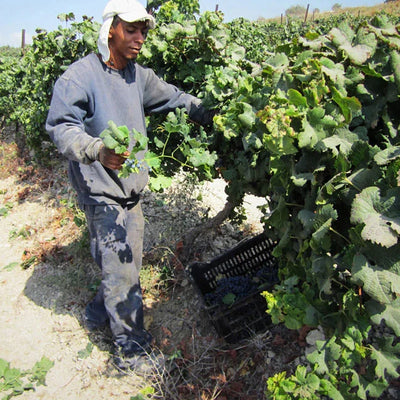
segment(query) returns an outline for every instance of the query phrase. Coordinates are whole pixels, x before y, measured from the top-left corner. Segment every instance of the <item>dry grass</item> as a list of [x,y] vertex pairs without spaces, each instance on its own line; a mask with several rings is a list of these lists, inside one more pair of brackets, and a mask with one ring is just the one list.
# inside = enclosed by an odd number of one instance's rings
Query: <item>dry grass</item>
[[[356,16],[365,16],[369,17],[374,15],[377,13],[384,12],[388,14],[400,16],[400,0],[398,0],[391,2],[387,3],[383,3],[373,6],[350,7],[342,8],[335,12],[334,11],[330,11],[318,13],[313,14],[313,5],[311,1],[308,16],[308,20],[317,18],[319,19],[328,18],[333,15],[337,15],[345,13]],[[265,19],[266,22],[281,22],[281,17],[273,17],[275,18]],[[265,20],[262,17],[261,20]]]
[[330,12],[320,13],[318,17],[327,17],[333,14],[346,13],[353,15],[368,16],[372,16],[380,12],[385,12],[388,14],[396,15],[400,15],[400,1],[397,0],[392,2],[386,3],[382,3],[374,6],[366,7],[368,6],[359,7],[355,7],[341,8],[338,12],[334,13],[335,12]]
[[[152,399],[175,400],[261,400],[265,398],[265,382],[268,377],[285,369],[288,373],[292,373],[296,363],[292,363],[290,367],[288,361],[293,356],[299,357],[301,352],[292,351],[294,347],[301,349],[292,336],[287,336],[287,331],[283,331],[281,326],[268,332],[257,335],[245,342],[228,346],[221,340],[211,336],[206,337],[198,335],[195,331],[182,346],[182,350],[166,359],[165,368],[155,369],[145,377],[154,390]],[[271,359],[271,354],[275,354],[272,348],[278,353],[275,360]],[[288,351],[278,349],[283,343]],[[130,371],[125,374],[134,376],[136,372]]]

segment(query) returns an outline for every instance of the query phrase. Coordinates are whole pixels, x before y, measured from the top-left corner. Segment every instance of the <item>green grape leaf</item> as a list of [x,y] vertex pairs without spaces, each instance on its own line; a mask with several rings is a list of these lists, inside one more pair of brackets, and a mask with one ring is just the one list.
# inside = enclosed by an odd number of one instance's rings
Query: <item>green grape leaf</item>
[[268,219],[268,223],[272,225],[273,226],[280,227],[282,223],[282,221],[287,221],[289,217],[289,211],[286,204],[284,197],[282,197],[284,196],[280,197],[279,201],[275,209],[272,210]]
[[320,386],[322,390],[323,393],[327,395],[330,399],[335,400],[344,400],[344,398],[337,388],[336,389],[332,382],[326,379],[321,379],[320,382]]
[[287,56],[285,54],[281,53],[277,53],[270,57],[266,60],[265,65],[271,66],[275,68],[279,68],[283,69],[287,67],[289,64],[289,60]]
[[126,137],[129,137],[130,132],[127,126],[123,125],[124,126],[119,126],[118,129],[125,134]]
[[312,181],[313,177],[313,174],[311,173],[300,173],[291,176],[291,179],[296,186],[303,187],[308,181]]
[[384,304],[378,303],[377,301],[371,300],[366,303],[366,308],[372,320],[376,325],[380,325],[383,320],[390,328],[392,328],[396,335],[400,337],[400,298],[398,298],[391,302],[392,303]]
[[314,227],[317,228],[321,227],[326,221],[333,220],[337,220],[338,216],[337,212],[332,205],[333,204],[327,204],[320,208],[316,214],[315,222],[314,223]]
[[149,186],[151,190],[156,191],[161,191],[171,186],[173,180],[171,177],[167,177],[162,175],[160,175],[156,177],[150,177],[149,182]]
[[308,355],[307,358],[310,363],[314,365],[315,370],[317,373],[322,375],[328,373],[330,368],[327,362],[329,358],[325,349],[320,350],[316,350]]
[[307,110],[307,118],[310,123],[312,126],[316,126],[319,125],[324,118],[326,112],[324,108],[320,107],[316,107]]
[[378,264],[381,268],[395,272],[400,273],[400,246],[393,246],[389,248],[383,247],[379,245],[370,243],[367,247],[364,243],[359,243],[359,246],[363,246],[363,254],[373,263]]
[[161,163],[161,159],[154,153],[150,151],[147,151],[145,154],[144,159],[147,164],[150,168],[154,170],[158,170],[160,167]]
[[125,153],[128,150],[126,146],[124,145],[118,145],[114,148],[114,152],[117,154],[121,154]]
[[380,197],[380,189],[377,187],[369,187],[364,189],[361,193],[357,195],[353,202],[351,210],[351,223],[361,223],[365,225],[361,233],[364,240],[368,240],[386,247],[390,247],[394,245],[398,242],[398,237],[400,233],[400,188],[396,188],[389,191],[387,197]]
[[219,50],[221,50],[226,47],[228,38],[228,35],[226,31],[222,29],[220,30],[214,30],[213,33],[212,37],[210,37],[214,42],[215,48]]
[[155,138],[154,136],[153,141],[157,148],[163,149],[162,148],[164,147],[165,143],[158,138],[156,136]]
[[312,235],[310,242],[311,247],[314,251],[318,252],[319,249],[323,249],[328,251],[331,243],[330,238],[328,234],[330,230],[332,223],[332,218],[330,218],[322,224]]
[[351,272],[352,272],[352,276],[351,280],[358,285],[363,286],[365,292],[372,298],[382,304],[389,304],[394,300],[394,296],[400,293],[400,276],[397,274],[387,270],[385,270],[375,265],[371,265],[365,257],[365,256],[359,254],[354,257]]
[[363,400],[367,400],[367,397],[365,388],[364,388],[359,375],[355,370],[353,370],[349,373],[351,373],[351,378],[350,387],[353,388],[358,388],[357,391],[357,395],[359,399]]
[[392,146],[375,154],[374,159],[377,164],[381,166],[386,165],[391,161],[400,157],[400,147],[398,146]]
[[316,215],[314,211],[309,210],[305,209],[302,209],[297,215],[297,217],[301,222],[304,228],[307,232],[311,232],[311,230],[313,227]]
[[250,129],[254,123],[256,117],[251,105],[247,103],[241,103],[243,109],[242,113],[238,114],[238,118],[243,128],[248,129]]
[[321,256],[323,257],[317,257],[312,260],[312,271],[318,283],[318,286],[321,292],[328,294],[332,294],[332,288],[331,290],[332,282],[332,278],[334,271],[333,265],[333,261],[331,257]]
[[387,337],[380,340],[382,342],[379,347],[379,350],[371,345],[371,359],[376,360],[376,365],[375,369],[376,375],[380,378],[385,378],[386,373],[391,376],[395,378],[400,376],[398,372],[397,373],[397,368],[400,367],[400,344],[393,346],[394,337]]
[[126,126],[122,126],[118,127],[115,123],[115,122],[111,120],[109,121],[108,122],[110,135],[116,140],[117,140],[120,145],[124,145],[128,146],[130,141],[129,130]]
[[222,302],[226,305],[230,306],[233,305],[236,300],[236,295],[232,293],[228,293],[223,297]]
[[292,393],[295,391],[296,387],[296,383],[288,379],[284,380],[280,383],[280,384],[283,389],[285,392],[286,393]]
[[366,188],[371,186],[380,178],[382,173],[379,168],[375,167],[371,168],[362,168],[355,171],[348,178],[344,178],[343,181],[351,184],[351,187],[355,189],[359,192]]
[[349,58],[353,64],[362,66],[375,52],[377,44],[376,40],[375,35],[363,35],[362,43],[358,42],[353,47],[352,42],[354,36],[354,32],[349,28],[344,32],[344,25],[342,24],[340,28],[333,28],[330,33],[333,41]]
[[361,111],[362,106],[359,100],[355,97],[348,97],[344,96],[334,87],[331,88],[333,94],[332,99],[337,103],[341,110],[344,116],[347,123],[350,123],[353,117],[353,114]]
[[335,134],[322,140],[326,147],[330,149],[336,157],[339,153],[339,152],[347,156],[350,152],[354,143],[358,140],[358,135],[353,133],[347,129],[338,129]]
[[300,108],[306,107],[308,106],[306,97],[305,97],[298,91],[294,89],[289,89],[288,91],[289,101],[296,106]]
[[338,47],[352,42],[353,38],[354,40],[355,33],[351,27],[347,24],[341,24],[339,28],[333,28],[329,33],[329,35],[333,43]]
[[343,49],[348,56],[352,63],[353,63],[360,66],[366,63],[366,62],[371,56],[373,52],[373,49],[369,46],[362,44],[357,45],[353,46],[347,44],[340,47]]
[[400,55],[398,51],[393,50],[390,54],[391,60],[391,64],[393,71],[394,79],[398,90],[400,93]]
[[235,44],[229,44],[229,45],[226,50],[227,56],[231,57],[233,61],[239,61],[245,58],[246,51],[244,47],[239,46]]
[[367,394],[368,392],[369,398],[379,398],[382,394],[387,388],[388,387],[388,383],[386,379],[384,378],[379,378],[381,379],[376,379],[370,382],[369,382],[362,378],[362,382],[366,385],[366,389]]
[[133,138],[135,142],[135,143],[131,152],[132,153],[136,154],[137,153],[140,151],[148,149],[147,148],[148,143],[149,139],[146,136],[135,129],[133,129]]
[[316,372],[319,374],[327,374],[331,369],[336,367],[336,360],[338,360],[340,356],[341,350],[340,346],[334,342],[335,338],[336,337],[332,337],[329,341],[316,341],[317,348],[314,352],[310,353],[307,357],[311,364],[313,364]]
[[112,137],[110,135],[108,131],[109,130],[104,130],[100,136],[103,140],[103,142],[106,148],[110,149],[114,149],[119,146],[119,143]]
[[191,163],[194,167],[198,167],[204,165],[213,166],[215,163],[218,157],[215,153],[211,153],[207,150],[200,148],[196,148],[194,149],[190,149],[190,155],[189,159]]
[[178,23],[174,22],[167,25],[162,25],[161,27],[161,31],[164,36],[165,34],[165,37],[167,41],[171,41],[183,31],[183,26]]
[[318,133],[317,132],[311,124],[306,120],[304,120],[303,123],[303,129],[298,135],[299,144],[300,148],[302,148],[307,147],[312,148],[318,143],[319,139]]
[[161,53],[168,50],[169,45],[167,40],[163,40],[159,38],[154,38],[152,41],[152,43],[156,48]]
[[341,88],[345,86],[345,82],[344,75],[345,73],[343,65],[339,63],[335,63],[335,62],[325,57],[322,57],[319,61],[321,62],[322,66],[321,68],[324,73],[335,83],[337,87],[341,87]]

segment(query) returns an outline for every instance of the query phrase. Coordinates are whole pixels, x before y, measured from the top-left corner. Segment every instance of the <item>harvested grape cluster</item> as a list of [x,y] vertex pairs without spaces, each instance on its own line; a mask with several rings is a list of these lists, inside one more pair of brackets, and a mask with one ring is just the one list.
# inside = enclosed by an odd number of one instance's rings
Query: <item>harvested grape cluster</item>
[[214,291],[206,294],[204,297],[207,305],[211,306],[216,305],[231,305],[237,301],[265,288],[269,287],[278,282],[278,274],[276,268],[272,269],[269,267],[263,267],[257,271],[254,275],[223,277],[217,280],[217,285]]

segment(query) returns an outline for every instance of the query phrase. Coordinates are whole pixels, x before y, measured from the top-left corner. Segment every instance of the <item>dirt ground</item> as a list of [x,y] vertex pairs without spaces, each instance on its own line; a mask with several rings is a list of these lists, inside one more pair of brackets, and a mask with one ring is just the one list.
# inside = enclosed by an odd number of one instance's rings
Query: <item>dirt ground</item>
[[[2,334],[0,345],[0,357],[19,370],[28,370],[44,356],[55,363],[46,376],[46,386],[37,386],[35,391],[25,391],[20,399],[129,399],[140,393],[151,392],[150,385],[156,386],[153,398],[175,398],[181,380],[168,372],[160,376],[142,377],[119,371],[112,364],[110,334],[107,330],[93,334],[86,331],[82,323],[82,315],[85,305],[92,296],[100,275],[89,255],[85,240],[85,229],[77,227],[73,220],[76,212],[73,193],[68,187],[64,163],[58,163],[44,174],[15,161],[14,147],[2,147],[3,157],[10,167],[2,171],[0,183],[1,218],[0,243],[2,255],[0,267],[0,323]],[[210,358],[207,352],[219,343],[215,331],[202,312],[200,299],[180,266],[179,280],[174,274],[171,266],[168,289],[164,281],[152,277],[153,264],[144,274],[146,324],[155,337],[156,343],[172,359],[182,358],[182,349],[190,343],[192,347],[201,346],[199,360],[188,362],[201,366],[201,357]],[[212,198],[212,203],[203,210],[194,209],[195,200],[186,201],[181,197],[171,206],[168,195],[153,196],[149,191],[142,202],[147,221],[145,248],[147,259],[156,264],[169,259],[171,251],[167,246],[176,241],[181,233],[192,224],[198,223],[199,213],[204,217],[218,211],[225,199],[221,182],[203,189],[204,203]],[[239,237],[232,226],[222,228],[232,234],[227,239],[215,238],[210,246],[203,241],[209,255],[216,254],[235,243]],[[192,350],[185,349],[187,357]],[[185,186],[190,192],[193,187]]]
[[[0,246],[1,251],[0,272],[0,325],[1,329],[0,358],[6,360],[14,368],[27,371],[44,356],[54,362],[46,377],[46,385],[36,385],[35,390],[27,390],[18,398],[23,399],[69,400],[102,399],[136,400],[151,399],[182,400],[190,399],[209,400],[260,400],[264,398],[266,378],[283,370],[291,371],[303,361],[307,346],[303,336],[278,326],[254,336],[250,340],[236,344],[226,344],[217,334],[202,306],[202,301],[184,268],[188,266],[180,264],[174,256],[176,245],[185,232],[221,210],[225,202],[224,183],[220,181],[199,185],[184,178],[178,179],[170,190],[163,194],[144,193],[143,208],[147,223],[142,283],[144,294],[146,325],[155,338],[155,344],[167,359],[165,370],[143,377],[131,372],[120,372],[111,361],[112,342],[109,330],[88,333],[82,322],[84,307],[93,295],[100,279],[100,273],[90,257],[87,244],[87,236],[81,213],[75,208],[74,195],[67,182],[64,162],[56,160],[52,168],[41,171],[24,164],[17,156],[15,147],[3,144],[0,149],[3,168],[0,174]],[[227,221],[216,231],[202,236],[193,246],[193,257],[206,262],[231,248],[242,240],[254,236],[262,230],[259,207],[263,201],[249,195],[244,202],[247,221],[238,225]]]

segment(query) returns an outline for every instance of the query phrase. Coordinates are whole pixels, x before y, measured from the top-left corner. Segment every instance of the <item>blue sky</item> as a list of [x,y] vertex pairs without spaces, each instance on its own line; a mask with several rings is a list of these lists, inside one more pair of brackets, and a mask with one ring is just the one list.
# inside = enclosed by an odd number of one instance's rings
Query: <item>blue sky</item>
[[[22,29],[26,29],[26,42],[31,43],[31,36],[35,34],[35,28],[41,28],[50,31],[56,29],[60,23],[57,18],[57,14],[73,12],[77,21],[81,20],[82,15],[93,17],[96,21],[101,22],[101,14],[107,0],[60,0],[0,0],[0,45],[20,46]],[[317,8],[321,11],[330,11],[333,5],[337,3],[343,7],[370,6],[380,4],[385,0],[282,0],[248,0],[244,1],[234,0],[200,0],[201,13],[207,10],[214,10],[218,3],[219,10],[224,12],[225,20],[229,21],[235,18],[242,17],[252,20],[262,17],[267,18],[278,17],[292,6],[300,5],[305,7],[310,3],[310,11]],[[146,4],[146,0],[140,0],[142,4]]]

